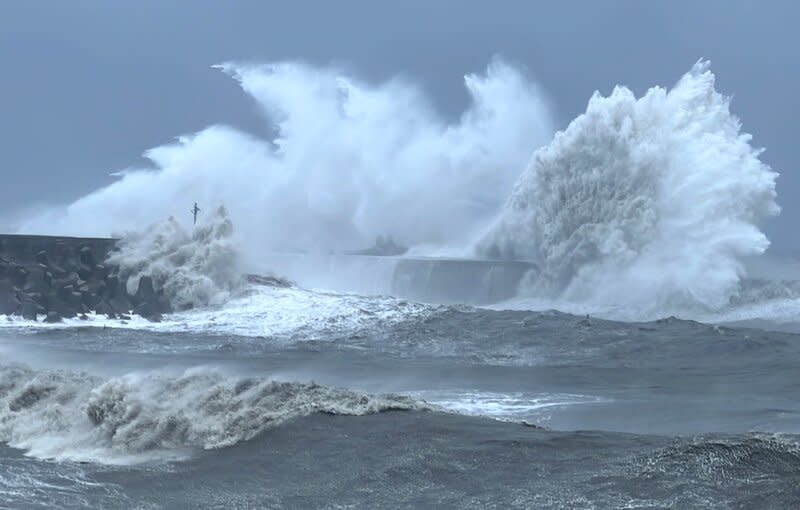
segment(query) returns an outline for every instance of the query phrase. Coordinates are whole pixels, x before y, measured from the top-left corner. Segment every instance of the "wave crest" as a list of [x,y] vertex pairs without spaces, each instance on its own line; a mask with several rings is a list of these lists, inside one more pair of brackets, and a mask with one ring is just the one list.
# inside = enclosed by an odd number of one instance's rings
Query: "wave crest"
[[0,441],[25,450],[36,457],[94,461],[112,463],[159,459],[183,453],[192,448],[217,449],[251,439],[264,431],[293,419],[315,413],[324,413],[357,416],[391,410],[422,410],[424,405],[406,397],[390,395],[373,395],[322,386],[312,383],[284,382],[263,378],[231,377],[206,367],[193,368],[176,375],[160,372],[133,373],[106,380],[81,373],[61,371],[35,371],[23,366],[0,366]]

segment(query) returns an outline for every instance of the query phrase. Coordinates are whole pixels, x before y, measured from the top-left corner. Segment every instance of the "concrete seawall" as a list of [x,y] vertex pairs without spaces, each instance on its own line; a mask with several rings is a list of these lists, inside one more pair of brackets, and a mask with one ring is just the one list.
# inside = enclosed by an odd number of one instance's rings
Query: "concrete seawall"
[[306,288],[317,288],[368,295],[391,295],[418,301],[445,304],[458,303],[476,305],[483,305],[501,302],[515,297],[526,275],[537,270],[537,266],[532,262],[465,259],[331,254],[285,254],[273,253],[260,256],[259,265],[252,270],[271,273],[287,278]]
[[477,305],[485,305],[501,302],[517,296],[520,284],[528,273],[536,270],[536,266],[530,262],[457,259],[420,259],[400,259],[394,270],[392,282],[392,294],[420,301],[439,303],[459,303]]

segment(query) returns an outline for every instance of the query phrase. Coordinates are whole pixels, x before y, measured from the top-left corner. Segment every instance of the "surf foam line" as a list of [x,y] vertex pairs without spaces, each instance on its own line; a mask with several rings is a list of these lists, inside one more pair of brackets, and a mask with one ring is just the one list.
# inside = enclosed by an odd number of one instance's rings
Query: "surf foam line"
[[266,378],[231,377],[209,367],[196,367],[177,374],[155,371],[128,374],[106,380],[83,373],[57,370],[36,371],[25,366],[0,364],[0,441],[36,457],[115,464],[182,458],[195,449],[218,449],[246,441],[271,428],[279,426],[293,419],[315,413],[357,416],[391,410],[422,410],[426,405],[406,397],[391,395],[371,395],[309,383],[277,381]]
[[503,212],[478,245],[478,253],[499,258],[534,260],[542,269],[523,283],[520,295],[638,310],[633,315],[639,318],[685,311],[724,309],[739,292],[741,280],[745,276],[744,257],[762,255],[770,243],[759,227],[764,220],[778,213],[775,184],[777,173],[759,159],[762,150],[751,146],[751,136],[741,132],[741,121],[730,112],[730,99],[715,91],[715,77],[706,61],[700,61],[669,90],[655,86],[639,99],[626,87],[616,87],[608,98],[595,93],[586,110],[548,144],[536,151],[530,164],[518,180]]
[[[103,315],[88,314],[85,320],[79,318],[67,319],[59,323],[34,322],[20,317],[0,318],[0,332],[8,331],[23,335],[32,335],[45,330],[96,328],[114,328],[156,332],[199,333],[194,342],[160,345],[155,341],[136,345],[135,349],[154,350],[166,348],[168,352],[182,352],[210,348],[200,340],[211,338],[215,349],[218,341],[215,335],[257,338],[262,342],[267,341],[282,344],[310,341],[333,341],[345,334],[358,334],[379,331],[407,321],[422,321],[446,307],[432,306],[390,297],[368,297],[330,292],[311,291],[296,287],[266,287],[258,285],[243,289],[244,295],[234,292],[229,301],[218,307],[199,308],[164,315],[160,322],[152,322],[137,316],[126,319],[111,319]],[[119,340],[103,349],[125,349]]]

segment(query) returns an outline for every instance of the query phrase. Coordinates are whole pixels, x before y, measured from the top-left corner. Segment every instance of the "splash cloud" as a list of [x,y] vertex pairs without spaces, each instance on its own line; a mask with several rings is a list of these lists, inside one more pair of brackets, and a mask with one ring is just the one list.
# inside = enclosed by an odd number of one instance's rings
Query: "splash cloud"
[[714,309],[722,307],[739,291],[743,257],[762,254],[770,244],[758,227],[761,221],[778,212],[775,185],[777,174],[758,158],[762,151],[750,146],[751,136],[741,132],[741,123],[729,110],[729,99],[716,91],[708,62],[700,61],[669,90],[655,86],[638,100],[628,88],[618,86],[609,97],[592,96],[585,114],[578,117],[548,145],[538,150],[517,184],[500,219],[480,245],[479,250],[494,256],[535,260],[543,269],[526,290],[529,294],[611,305],[638,306],[643,303],[661,311],[695,305]]
[[310,251],[353,249],[370,243],[377,235],[388,234],[409,245],[465,247],[498,211],[533,149],[547,141],[553,130],[547,105],[537,86],[508,64],[495,59],[484,74],[464,77],[471,104],[456,123],[447,123],[436,114],[419,88],[399,78],[373,87],[336,71],[289,62],[258,66],[227,64],[218,67],[235,78],[265,113],[276,135],[272,140],[260,139],[227,126],[213,126],[146,153],[154,168],[126,171],[117,181],[66,206],[38,215],[22,224],[19,229],[35,233],[68,233],[74,235],[105,235],[122,230],[136,229],[172,215],[180,216],[191,202],[227,205],[241,238],[259,249]]

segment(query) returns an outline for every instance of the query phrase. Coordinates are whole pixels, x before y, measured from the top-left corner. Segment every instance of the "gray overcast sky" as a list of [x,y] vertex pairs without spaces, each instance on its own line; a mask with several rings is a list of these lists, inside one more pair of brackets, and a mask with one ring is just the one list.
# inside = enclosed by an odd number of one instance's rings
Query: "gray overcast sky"
[[800,252],[800,240],[795,227],[800,217],[800,178],[794,170],[800,151],[796,138],[800,132],[800,67],[798,63],[800,2],[790,1],[549,1],[322,1],[178,1],[174,0],[70,1],[3,0],[0,4],[0,60],[5,65],[0,80],[0,216],[41,202],[70,201],[110,181],[109,172],[138,163],[141,152],[214,123],[228,123],[253,132],[264,132],[263,121],[233,80],[208,66],[227,60],[301,59],[316,64],[340,63],[368,80],[382,80],[401,73],[422,85],[445,115],[454,116],[467,104],[462,78],[466,72],[482,71],[493,54],[499,54],[526,67],[552,98],[561,128],[581,112],[595,89],[607,94],[616,83],[628,85],[639,94],[654,84],[672,85],[700,57],[710,58],[721,91],[734,95],[733,109],[758,144],[768,149],[762,158],[782,174],[778,186],[782,215],[766,226],[776,252]]

